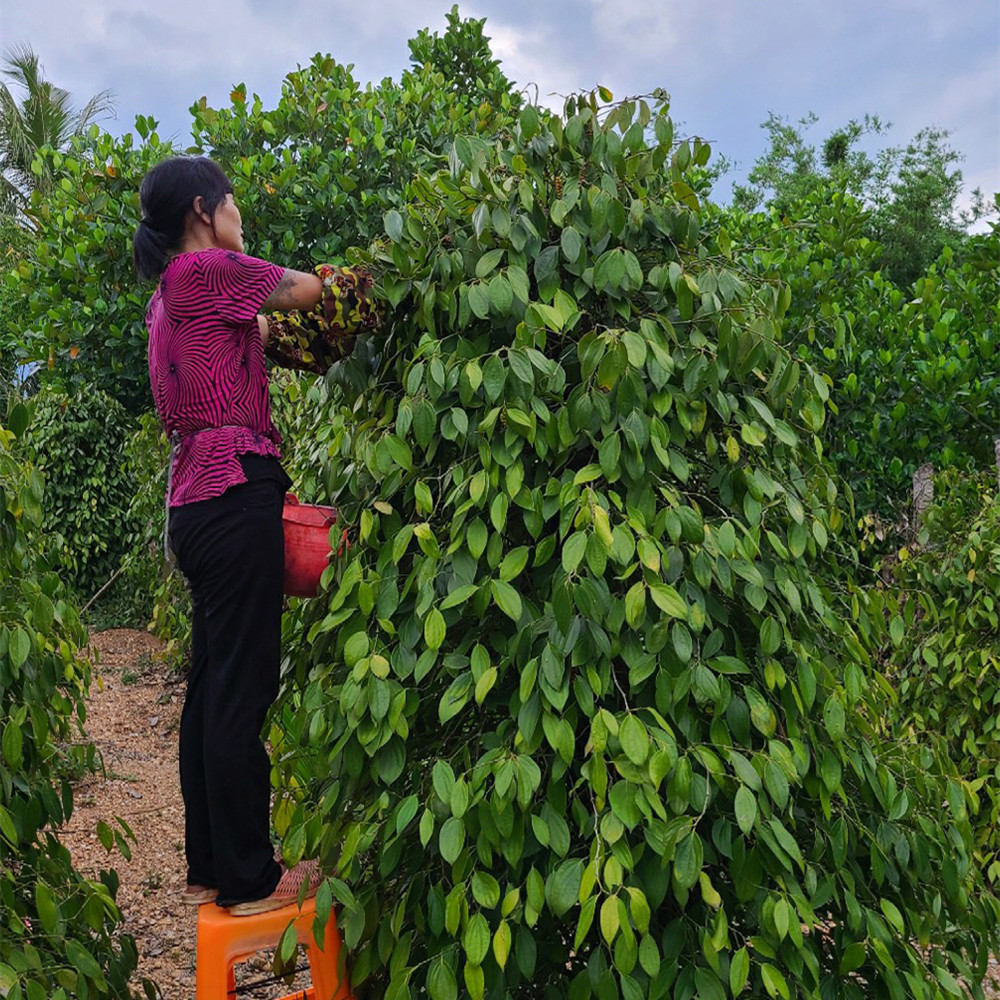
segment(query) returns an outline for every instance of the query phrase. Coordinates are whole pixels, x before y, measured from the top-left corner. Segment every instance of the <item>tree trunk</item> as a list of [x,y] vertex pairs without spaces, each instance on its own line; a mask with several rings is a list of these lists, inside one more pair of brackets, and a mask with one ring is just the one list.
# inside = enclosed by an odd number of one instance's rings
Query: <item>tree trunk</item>
[[932,504],[934,499],[933,464],[927,463],[918,468],[913,475],[912,487],[913,503],[913,523],[912,528],[915,532],[927,508]]

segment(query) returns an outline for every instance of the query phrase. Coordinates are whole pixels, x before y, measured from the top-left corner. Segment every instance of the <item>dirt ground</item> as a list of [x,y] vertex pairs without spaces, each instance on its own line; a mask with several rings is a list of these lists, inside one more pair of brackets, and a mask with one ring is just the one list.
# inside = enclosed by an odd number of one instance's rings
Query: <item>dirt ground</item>
[[[184,886],[183,811],[177,772],[177,741],[184,685],[157,662],[158,641],[140,631],[116,629],[95,634],[91,640],[97,663],[88,712],[87,730],[104,758],[106,777],[89,778],[78,786],[72,823],[62,834],[78,869],[90,878],[109,866],[117,869],[121,882],[118,898],[127,930],[136,938],[140,956],[138,975],[156,981],[165,1000],[194,1000],[196,908],[182,904],[178,897]],[[263,954],[237,968],[237,996],[260,1000],[286,997],[309,984],[307,971],[291,984],[252,985],[271,976],[271,954]],[[131,860],[106,852],[95,832],[100,819],[114,826],[116,817],[124,817],[136,835]],[[1000,1000],[1000,963],[992,962],[984,987],[987,1000]]]
[[[161,644],[144,632],[115,628],[92,636],[96,664],[87,720],[88,733],[103,757],[106,776],[89,777],[77,787],[75,809],[69,826],[61,834],[77,868],[87,877],[96,877],[101,869],[116,868],[120,879],[118,902],[124,917],[124,929],[135,937],[140,955],[136,983],[137,996],[139,977],[148,977],[158,985],[165,1000],[195,1000],[194,977],[197,908],[180,902],[186,875],[183,854],[183,810],[178,777],[178,730],[185,686],[155,659]],[[254,987],[253,983],[272,977],[270,952],[237,967],[237,996],[251,1000],[296,996],[309,983],[308,969],[289,986],[279,982]],[[95,834],[100,819],[115,828],[115,817],[123,817],[136,834],[129,861],[115,851],[109,855]]]

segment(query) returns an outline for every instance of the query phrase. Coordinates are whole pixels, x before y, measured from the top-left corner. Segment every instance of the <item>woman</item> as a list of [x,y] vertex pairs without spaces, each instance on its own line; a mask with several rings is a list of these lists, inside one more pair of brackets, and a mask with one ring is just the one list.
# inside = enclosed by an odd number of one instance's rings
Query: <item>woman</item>
[[292,902],[305,882],[307,895],[315,892],[321,878],[315,861],[288,868],[278,861],[269,838],[269,760],[260,738],[265,715],[278,692],[284,556],[282,518],[283,497],[291,482],[280,465],[279,436],[271,422],[264,351],[269,329],[261,310],[310,310],[324,299],[324,281],[316,275],[290,270],[243,254],[242,222],[227,176],[208,158],[178,157],[155,166],[142,181],[140,195],[143,217],[134,238],[134,262],[140,278],[160,280],[147,309],[149,373],[157,412],[172,445],[168,504],[169,542],[191,589],[193,612],[192,659],[180,729],[180,778],[185,807],[186,903],[215,901],[237,915],[262,912]]

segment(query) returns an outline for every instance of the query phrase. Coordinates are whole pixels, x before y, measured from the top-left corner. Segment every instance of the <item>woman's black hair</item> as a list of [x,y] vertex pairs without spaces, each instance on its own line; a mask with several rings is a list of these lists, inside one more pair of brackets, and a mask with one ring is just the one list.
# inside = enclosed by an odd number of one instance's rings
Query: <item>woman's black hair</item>
[[142,219],[133,238],[133,262],[141,279],[156,279],[161,275],[169,259],[178,251],[185,232],[185,223],[197,197],[201,197],[204,211],[212,217],[233,190],[232,184],[218,164],[206,157],[178,156],[159,163],[146,174],[140,188]]

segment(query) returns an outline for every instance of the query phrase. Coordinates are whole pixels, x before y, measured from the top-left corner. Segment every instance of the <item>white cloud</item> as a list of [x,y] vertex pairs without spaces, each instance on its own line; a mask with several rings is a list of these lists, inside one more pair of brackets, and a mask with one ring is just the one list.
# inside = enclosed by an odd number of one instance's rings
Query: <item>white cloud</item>
[[978,63],[959,75],[946,81],[932,101],[920,110],[929,121],[943,123],[970,120],[977,120],[985,130],[992,129],[995,136],[998,128],[997,114],[999,110],[997,85],[1000,74],[1000,58],[994,53],[982,58]]
[[535,33],[490,19],[487,24],[486,29],[494,56],[501,61],[501,68],[505,75],[527,91],[529,98],[535,100],[536,92],[540,104],[561,112],[565,96],[582,88],[583,84],[576,67],[564,60],[554,59],[550,39]]
[[[487,17],[486,31],[507,75],[521,86],[536,83],[541,101],[558,110],[565,94],[607,85],[618,98],[664,86],[673,96],[673,109],[687,131],[708,136],[725,152],[747,166],[764,150],[759,124],[771,109],[794,120],[811,108],[821,116],[820,132],[870,110],[897,124],[886,141],[903,144],[925,123],[953,129],[953,146],[968,156],[963,168],[970,186],[994,187],[998,161],[998,78],[995,40],[1000,23],[996,0],[964,0],[945,9],[937,0],[776,0],[755,4],[737,0],[685,5],[678,0],[469,0],[460,0],[462,16]],[[452,0],[384,0],[376,7],[347,0],[327,0],[321,7],[299,0],[76,0],[69,24],[48,5],[21,0],[1,0],[0,45],[30,43],[40,55],[48,78],[69,90],[78,102],[105,88],[118,96],[118,130],[128,128],[135,113],[151,114],[162,121],[161,134],[187,135],[189,105],[203,93],[213,105],[227,101],[232,84],[243,81],[269,105],[277,100],[283,76],[319,49],[355,66],[360,82],[398,75],[409,64],[406,40],[424,26],[442,33]]]
[[676,0],[603,0],[589,0],[592,7],[591,22],[595,33],[602,42],[605,51],[617,51],[626,59],[665,55],[681,37],[682,5]]

